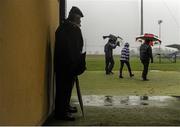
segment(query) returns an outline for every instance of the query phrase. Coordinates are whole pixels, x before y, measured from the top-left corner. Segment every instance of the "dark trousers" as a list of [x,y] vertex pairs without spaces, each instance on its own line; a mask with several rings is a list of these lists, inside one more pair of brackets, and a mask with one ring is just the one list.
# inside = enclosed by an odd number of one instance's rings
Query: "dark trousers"
[[120,61],[121,63],[120,69],[119,76],[122,76],[122,72],[124,65],[125,63],[128,69],[130,77],[132,74],[130,65],[129,61],[120,60],[122,61]]
[[149,64],[149,62],[147,61],[141,61],[143,65],[143,69],[142,76],[143,79],[147,79],[148,70]]
[[113,57],[105,57],[105,61],[106,67],[105,68],[106,74],[110,74],[108,73],[112,72],[112,70],[114,66],[114,61]]
[[74,84],[74,76],[70,75],[60,72],[61,73],[56,72],[56,91],[55,106],[55,114],[58,118],[58,116],[62,116],[66,113],[67,113],[69,105],[70,105],[70,100],[72,91]]

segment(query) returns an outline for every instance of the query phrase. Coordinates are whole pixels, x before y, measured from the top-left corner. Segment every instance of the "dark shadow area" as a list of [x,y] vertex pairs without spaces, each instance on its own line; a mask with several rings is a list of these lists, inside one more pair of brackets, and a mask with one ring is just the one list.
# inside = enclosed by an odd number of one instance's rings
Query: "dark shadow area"
[[52,54],[51,47],[50,36],[50,32],[48,35],[47,43],[46,54],[47,58],[46,65],[47,79],[46,77],[47,81],[47,86],[48,102],[48,113],[50,113],[52,109],[53,101],[54,95],[53,97],[54,93],[53,95],[54,91],[54,84],[52,83],[53,77],[53,67]]
[[51,122],[54,118],[54,111],[51,112],[51,113],[43,124],[42,126],[46,126],[51,124],[48,123],[52,123]]
[[48,31],[47,36],[46,48],[45,63],[45,70],[46,74],[45,72],[46,86],[46,92],[44,92],[48,94],[45,96],[47,101],[47,104],[44,104],[48,106],[46,108],[47,112],[47,115],[48,117],[51,116],[52,111],[53,113],[54,101],[54,88],[53,75],[54,77],[53,72],[53,55],[51,45],[50,37],[50,33]]

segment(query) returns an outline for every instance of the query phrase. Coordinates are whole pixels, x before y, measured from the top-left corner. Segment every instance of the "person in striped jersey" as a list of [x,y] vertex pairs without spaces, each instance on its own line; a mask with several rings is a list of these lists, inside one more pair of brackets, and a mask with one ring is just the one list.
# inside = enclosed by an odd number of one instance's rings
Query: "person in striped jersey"
[[126,64],[129,72],[130,77],[133,77],[135,75],[133,74],[132,74],[130,65],[129,60],[129,53],[130,55],[129,50],[129,43],[126,42],[123,49],[121,51],[121,55],[120,60],[121,64],[119,74],[119,78],[123,78],[122,73],[123,68],[124,64]]

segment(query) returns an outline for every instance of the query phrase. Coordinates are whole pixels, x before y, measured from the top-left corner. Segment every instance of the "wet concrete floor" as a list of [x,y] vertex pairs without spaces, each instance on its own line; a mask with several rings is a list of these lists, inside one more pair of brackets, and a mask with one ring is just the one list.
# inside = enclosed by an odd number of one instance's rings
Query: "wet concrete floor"
[[[179,107],[180,105],[180,98],[177,96],[120,96],[102,95],[87,95],[89,96],[84,96],[82,97],[83,99],[84,106],[92,106],[99,107],[106,106],[110,106],[122,108],[126,108],[131,107],[140,106],[153,107],[151,106],[162,107]],[[77,104],[79,103],[77,97],[72,97],[72,103]]]
[[170,126],[168,125],[175,126],[180,126],[180,96],[125,96],[121,96],[101,95],[88,95],[82,97],[84,105],[85,118],[83,118],[81,112],[79,104],[78,99],[75,95],[71,98],[72,102],[72,104],[78,107],[78,113],[73,114],[77,120],[73,121],[65,121],[55,120],[53,117],[49,118],[44,125],[61,125],[66,126],[66,125],[70,126],[74,125],[81,126],[105,126],[109,125],[116,126],[122,125],[120,126],[127,126],[131,125],[136,126],[142,126],[140,125],[147,126],[158,126]]

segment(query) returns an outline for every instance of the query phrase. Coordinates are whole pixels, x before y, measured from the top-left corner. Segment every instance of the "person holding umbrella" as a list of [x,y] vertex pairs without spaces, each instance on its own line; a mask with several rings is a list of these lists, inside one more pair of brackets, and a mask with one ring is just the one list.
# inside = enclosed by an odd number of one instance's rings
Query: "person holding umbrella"
[[152,49],[150,45],[151,40],[149,39],[145,39],[145,41],[140,47],[140,58],[142,65],[143,63],[143,68],[142,77],[143,81],[147,81],[150,79],[147,79],[148,69],[150,60],[151,58],[151,63],[153,63],[153,60]]
[[153,46],[153,42],[159,42],[161,45],[161,40],[156,35],[148,33],[143,34],[145,35],[141,35],[138,37],[136,37],[136,41],[140,39],[142,43],[142,40],[144,40],[144,42],[140,47],[140,58],[141,62],[143,65],[142,77],[143,81],[147,81],[150,79],[147,79],[148,70],[150,59],[152,64],[153,63],[153,59],[152,50],[151,46]]
[[[82,53],[83,44],[83,40],[81,31],[80,27],[81,19],[83,15],[80,9],[76,7],[72,7],[69,13],[68,17],[57,29],[55,35],[55,43],[54,64],[54,69],[56,77],[56,87],[55,108],[55,119],[61,120],[74,121],[75,119],[72,115],[71,113],[73,113],[77,112],[77,108],[75,107],[70,106],[70,100],[73,87],[75,81],[78,86],[79,84],[78,79],[78,75],[80,75],[85,71],[86,67],[85,59],[86,53]],[[79,89],[79,85],[77,88]]]

